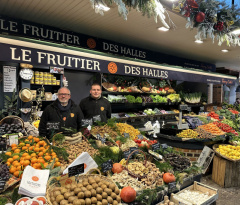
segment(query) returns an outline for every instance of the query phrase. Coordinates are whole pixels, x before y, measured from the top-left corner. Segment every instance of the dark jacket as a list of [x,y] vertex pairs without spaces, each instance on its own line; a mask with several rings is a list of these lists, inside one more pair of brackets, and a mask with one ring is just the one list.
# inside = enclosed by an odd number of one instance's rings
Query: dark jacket
[[95,99],[90,96],[89,97],[82,99],[79,105],[83,113],[85,119],[89,119],[94,117],[92,116],[95,116],[100,115],[101,119],[102,122],[106,122],[108,121],[106,120],[111,118],[111,107],[110,102],[106,99],[102,97],[98,98],[100,99]]
[[51,104],[47,106],[42,115],[41,118],[39,126],[39,135],[42,136],[46,136],[49,138],[52,131],[47,130],[47,123],[50,122],[58,122],[60,123],[60,130],[58,131],[64,131],[62,130],[61,129],[62,127],[75,129],[79,131],[81,127],[81,120],[83,119],[83,115],[81,110],[80,109],[71,99],[69,100],[71,104],[70,108],[65,111],[61,111],[59,108],[58,104],[60,103],[57,98],[57,100]]

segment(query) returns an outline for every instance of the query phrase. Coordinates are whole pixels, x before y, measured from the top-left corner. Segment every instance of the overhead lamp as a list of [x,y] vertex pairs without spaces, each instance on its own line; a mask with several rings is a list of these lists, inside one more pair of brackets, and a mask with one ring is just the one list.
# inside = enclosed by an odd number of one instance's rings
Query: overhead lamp
[[169,31],[169,29],[165,27],[159,27],[158,30],[166,32],[167,31]]
[[201,40],[195,40],[195,43],[202,44],[204,42]]
[[226,53],[230,51],[227,49],[222,49],[224,50],[220,50],[224,53]]
[[225,92],[230,91],[230,88],[226,85],[223,86],[223,91]]
[[100,3],[94,6],[100,10],[106,11],[110,10],[110,8]]

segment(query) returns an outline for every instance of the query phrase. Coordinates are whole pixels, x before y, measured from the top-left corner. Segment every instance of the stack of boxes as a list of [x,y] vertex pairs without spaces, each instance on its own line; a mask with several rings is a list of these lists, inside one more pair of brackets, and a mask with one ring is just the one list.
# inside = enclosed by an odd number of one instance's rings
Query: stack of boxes
[[35,71],[33,76],[30,82],[31,84],[48,85],[60,85],[60,80],[57,80],[55,76],[52,73],[44,72]]

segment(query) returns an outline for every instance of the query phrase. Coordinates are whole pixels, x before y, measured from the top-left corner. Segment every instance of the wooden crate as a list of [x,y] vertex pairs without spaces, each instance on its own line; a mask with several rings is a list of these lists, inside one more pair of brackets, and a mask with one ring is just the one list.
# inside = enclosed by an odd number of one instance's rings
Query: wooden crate
[[212,180],[216,183],[222,187],[226,188],[231,187],[240,187],[240,179],[239,175],[240,171],[240,166],[239,162],[232,162],[216,155],[215,154],[213,161]]

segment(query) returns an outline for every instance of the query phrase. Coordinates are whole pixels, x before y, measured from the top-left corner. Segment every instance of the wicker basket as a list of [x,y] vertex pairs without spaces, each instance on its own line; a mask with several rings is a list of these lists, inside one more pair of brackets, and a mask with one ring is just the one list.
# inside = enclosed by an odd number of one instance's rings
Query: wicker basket
[[[77,176],[76,179],[79,183],[80,182],[85,178],[86,178],[90,176],[94,178],[96,177],[100,177],[102,181],[103,180],[104,180],[110,183],[111,184],[112,184],[116,185],[111,178],[104,176],[102,176],[100,170],[95,168],[93,168],[89,170],[86,174]],[[57,179],[56,177],[53,177],[49,179],[47,186],[46,196],[48,204],[51,205],[53,205],[50,200],[50,193],[53,188],[57,187],[61,187],[60,183]],[[95,171],[99,174],[92,174],[92,172],[93,172]],[[54,180],[57,181],[52,184],[50,183]],[[120,193],[117,195],[120,196]]]
[[[216,155],[217,155],[230,161],[235,162],[239,162],[240,160],[240,159],[235,160],[227,157],[228,156],[223,155],[217,151],[216,150],[219,146],[220,145],[230,145],[228,144],[214,144],[213,147],[214,152],[215,150]],[[236,145],[231,145],[234,146]]]
[[24,122],[20,117],[16,116],[6,116],[8,117],[4,117],[0,122],[0,125],[4,124],[2,123],[13,124],[11,123],[19,124],[19,122],[22,126],[23,129],[24,127]]
[[103,82],[105,83],[102,83],[103,88],[108,91],[111,92],[116,92],[116,89],[115,91],[110,89],[113,87],[118,87],[116,85],[108,82]]

